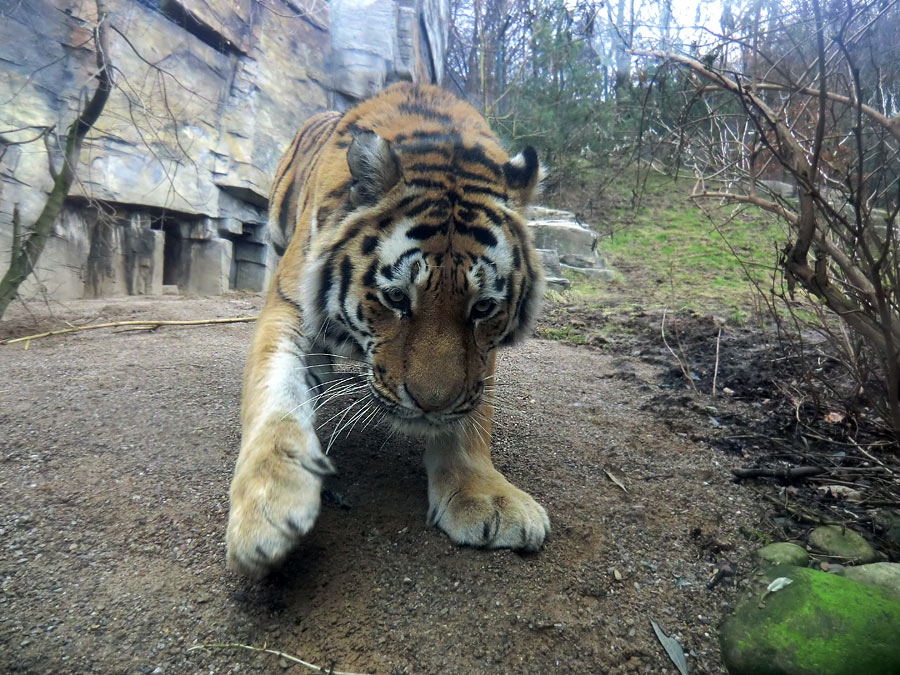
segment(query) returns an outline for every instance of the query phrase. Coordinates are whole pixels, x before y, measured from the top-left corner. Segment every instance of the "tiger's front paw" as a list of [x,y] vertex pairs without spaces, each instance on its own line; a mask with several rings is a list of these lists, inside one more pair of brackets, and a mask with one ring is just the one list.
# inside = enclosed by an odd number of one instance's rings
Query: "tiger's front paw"
[[514,486],[498,475],[494,480],[477,479],[471,482],[476,485],[458,487],[430,495],[428,523],[441,529],[457,544],[491,548],[508,548],[516,550],[535,551],[540,549],[551,530],[549,518],[545,509],[528,494]]
[[261,578],[274,567],[281,563],[300,538],[312,528],[320,508],[320,494],[323,477],[335,473],[334,464],[320,451],[318,441],[313,438],[311,443],[304,444],[283,442],[265,451],[258,448],[236,472],[231,487],[231,505],[226,537],[227,551],[227,568],[253,578]]

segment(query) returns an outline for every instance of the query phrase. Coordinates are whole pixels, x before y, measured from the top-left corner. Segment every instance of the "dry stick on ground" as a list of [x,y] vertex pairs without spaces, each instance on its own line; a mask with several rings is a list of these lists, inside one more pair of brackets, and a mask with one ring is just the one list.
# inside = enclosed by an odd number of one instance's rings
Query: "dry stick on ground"
[[690,385],[695,394],[700,394],[691,376],[684,359],[678,356],[670,346],[665,335],[665,324],[668,307],[667,305],[664,309],[661,324],[661,336],[664,344],[668,350],[678,362],[682,373],[684,377]]
[[258,317],[239,317],[235,318],[211,319],[178,321],[150,320],[143,321],[136,320],[104,323],[56,330],[12,339],[0,340],[0,345],[6,345],[21,342],[29,342],[34,339],[38,339],[56,335],[72,333],[104,328],[111,328],[127,326],[138,326],[144,329],[153,329],[162,326],[184,326],[218,324],[246,322],[255,321]]
[[747,468],[731,469],[737,480],[747,478],[766,477],[777,478],[787,482],[800,478],[804,478],[823,474],[828,472],[825,468],[819,467],[806,466],[800,467],[780,469],[758,468],[753,469]]
[[715,362],[711,395],[712,399],[715,400],[716,394],[717,377],[719,365],[720,343],[722,329],[720,325],[718,332],[716,342]]
[[791,481],[795,479],[811,477],[823,474],[858,473],[890,473],[886,467],[833,467],[829,468],[813,466],[802,466],[788,469],[766,468],[745,468],[731,469],[737,480],[747,478],[768,477],[780,479],[784,481]]
[[365,675],[363,674],[334,670],[334,667],[326,668],[312,664],[301,659],[283,652],[265,647],[260,648],[239,643],[212,643],[197,645],[192,647],[187,651],[206,650],[216,648],[220,649],[231,648],[237,648],[257,652],[262,652],[275,655],[302,666],[312,671],[328,675]]

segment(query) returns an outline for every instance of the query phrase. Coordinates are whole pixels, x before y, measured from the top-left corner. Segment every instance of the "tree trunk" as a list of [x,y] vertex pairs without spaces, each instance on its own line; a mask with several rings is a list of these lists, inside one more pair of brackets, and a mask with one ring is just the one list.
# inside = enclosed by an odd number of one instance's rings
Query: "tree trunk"
[[33,272],[61,210],[74,180],[84,138],[100,116],[110,95],[112,84],[107,25],[108,12],[104,0],[96,0],[98,20],[94,35],[96,53],[98,87],[80,114],[68,128],[62,167],[58,173],[53,169],[53,158],[48,154],[50,172],[54,177],[53,187],[40,214],[25,236],[21,236],[18,209],[14,209],[14,237],[9,268],[0,282],[0,318],[2,318],[8,306],[17,297],[19,285]]

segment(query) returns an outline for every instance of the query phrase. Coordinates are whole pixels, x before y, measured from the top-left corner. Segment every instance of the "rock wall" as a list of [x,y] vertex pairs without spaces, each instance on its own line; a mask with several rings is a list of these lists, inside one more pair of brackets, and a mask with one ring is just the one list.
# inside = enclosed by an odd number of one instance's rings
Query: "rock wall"
[[[277,159],[303,121],[316,111],[345,108],[395,80],[441,81],[449,0],[122,0],[106,0],[111,13],[111,59],[116,68],[116,88],[83,149],[75,186],[33,277],[20,289],[24,296],[35,293],[38,282],[56,299],[163,292],[163,285],[186,293],[213,294],[232,289],[262,290],[276,262],[265,227],[267,198]],[[24,225],[34,221],[49,190],[48,149],[60,162],[59,140],[51,134],[49,143],[27,141],[51,126],[64,131],[77,112],[80,95],[93,89],[94,47],[91,35],[97,12],[91,0],[0,0],[0,253],[0,272],[5,271],[11,240],[13,206],[18,204]]]

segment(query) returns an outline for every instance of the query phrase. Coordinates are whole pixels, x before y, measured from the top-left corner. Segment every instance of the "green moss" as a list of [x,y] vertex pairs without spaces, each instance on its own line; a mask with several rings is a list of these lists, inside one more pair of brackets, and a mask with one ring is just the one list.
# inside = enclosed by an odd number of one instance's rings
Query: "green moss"
[[900,633],[900,604],[891,600],[881,591],[829,574],[799,567],[779,566],[766,573],[766,582],[784,575],[794,582],[776,593],[766,594],[761,603],[758,596],[749,598],[739,606],[734,615],[723,624],[720,635],[723,658],[730,672],[746,674],[778,674],[881,675],[895,674],[900,663],[900,648],[897,638]]

